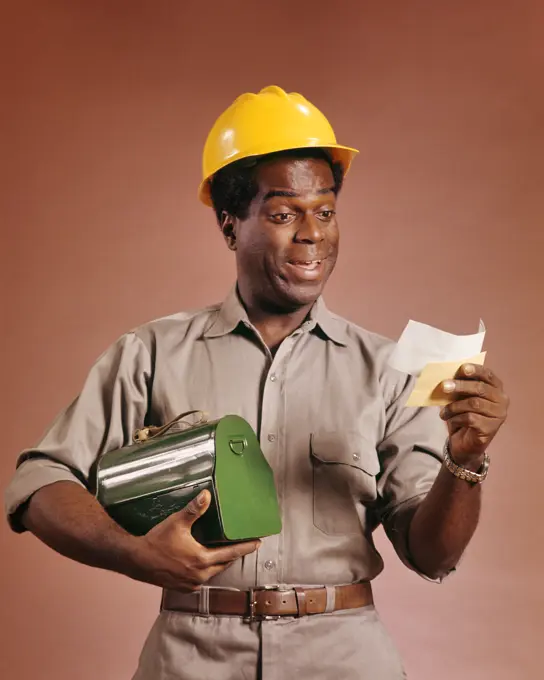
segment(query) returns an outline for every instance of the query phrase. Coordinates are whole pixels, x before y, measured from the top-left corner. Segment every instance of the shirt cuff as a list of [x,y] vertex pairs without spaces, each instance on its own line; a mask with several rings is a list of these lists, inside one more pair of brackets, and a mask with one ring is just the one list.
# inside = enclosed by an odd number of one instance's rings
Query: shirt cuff
[[59,481],[70,481],[76,483],[85,488],[84,484],[73,474],[69,467],[49,459],[42,458],[27,460],[20,465],[5,492],[5,510],[8,522],[12,530],[19,534],[27,531],[21,521],[21,516],[26,503],[36,491],[43,487]]

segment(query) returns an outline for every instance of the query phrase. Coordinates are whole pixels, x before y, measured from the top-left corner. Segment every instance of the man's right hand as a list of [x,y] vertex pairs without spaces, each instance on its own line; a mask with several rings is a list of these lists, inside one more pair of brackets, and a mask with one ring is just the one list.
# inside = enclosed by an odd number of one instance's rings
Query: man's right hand
[[171,515],[139,539],[139,545],[135,559],[135,572],[128,575],[140,580],[165,588],[184,591],[194,591],[225,569],[238,559],[255,551],[261,545],[259,540],[216,548],[207,548],[196,541],[191,532],[192,524],[208,510],[211,500],[210,491],[204,491],[180,511]]

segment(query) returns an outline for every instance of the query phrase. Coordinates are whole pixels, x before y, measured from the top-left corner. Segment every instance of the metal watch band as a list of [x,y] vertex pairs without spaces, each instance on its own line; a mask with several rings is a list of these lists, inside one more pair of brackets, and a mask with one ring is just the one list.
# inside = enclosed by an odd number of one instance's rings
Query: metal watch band
[[444,463],[446,467],[454,476],[472,483],[481,483],[486,479],[488,472],[490,461],[489,456],[485,452],[483,462],[478,472],[474,472],[456,464],[453,460],[450,453],[449,440],[446,440],[444,447]]

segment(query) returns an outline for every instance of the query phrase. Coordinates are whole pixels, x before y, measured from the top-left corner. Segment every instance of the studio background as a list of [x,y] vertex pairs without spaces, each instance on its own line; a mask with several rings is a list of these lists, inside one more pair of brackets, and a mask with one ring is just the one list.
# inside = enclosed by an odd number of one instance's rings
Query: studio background
[[[528,680],[542,677],[542,632],[544,625],[542,514],[542,364],[544,253],[542,186],[544,182],[543,4],[537,0],[498,1],[414,2],[219,1],[13,0],[1,3],[0,183],[2,255],[2,426],[0,472],[2,491],[11,477],[19,450],[35,442],[55,416],[77,393],[93,361],[123,332],[149,319],[221,300],[234,279],[234,265],[209,211],[196,201],[202,144],[217,115],[239,94],[272,84],[303,93],[330,118],[340,142],[360,148],[340,200],[341,255],[325,296],[329,307],[371,330],[396,339],[410,317],[456,333],[475,333],[480,317],[486,322],[488,362],[504,380],[512,401],[510,419],[494,444],[480,527],[458,572],[438,587],[405,570],[380,534],[386,570],[375,583],[376,601],[414,680]],[[28,535],[16,537],[1,523],[0,677],[10,680],[119,680],[131,677],[141,646],[159,608],[159,590],[67,561]]]

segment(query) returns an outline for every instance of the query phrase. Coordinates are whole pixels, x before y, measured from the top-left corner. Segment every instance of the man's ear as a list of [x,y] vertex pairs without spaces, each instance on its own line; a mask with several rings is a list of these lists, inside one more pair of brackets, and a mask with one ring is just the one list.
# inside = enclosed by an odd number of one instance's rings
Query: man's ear
[[236,245],[236,225],[238,220],[224,211],[221,215],[220,228],[226,241],[227,247],[231,250],[235,251],[237,246]]

